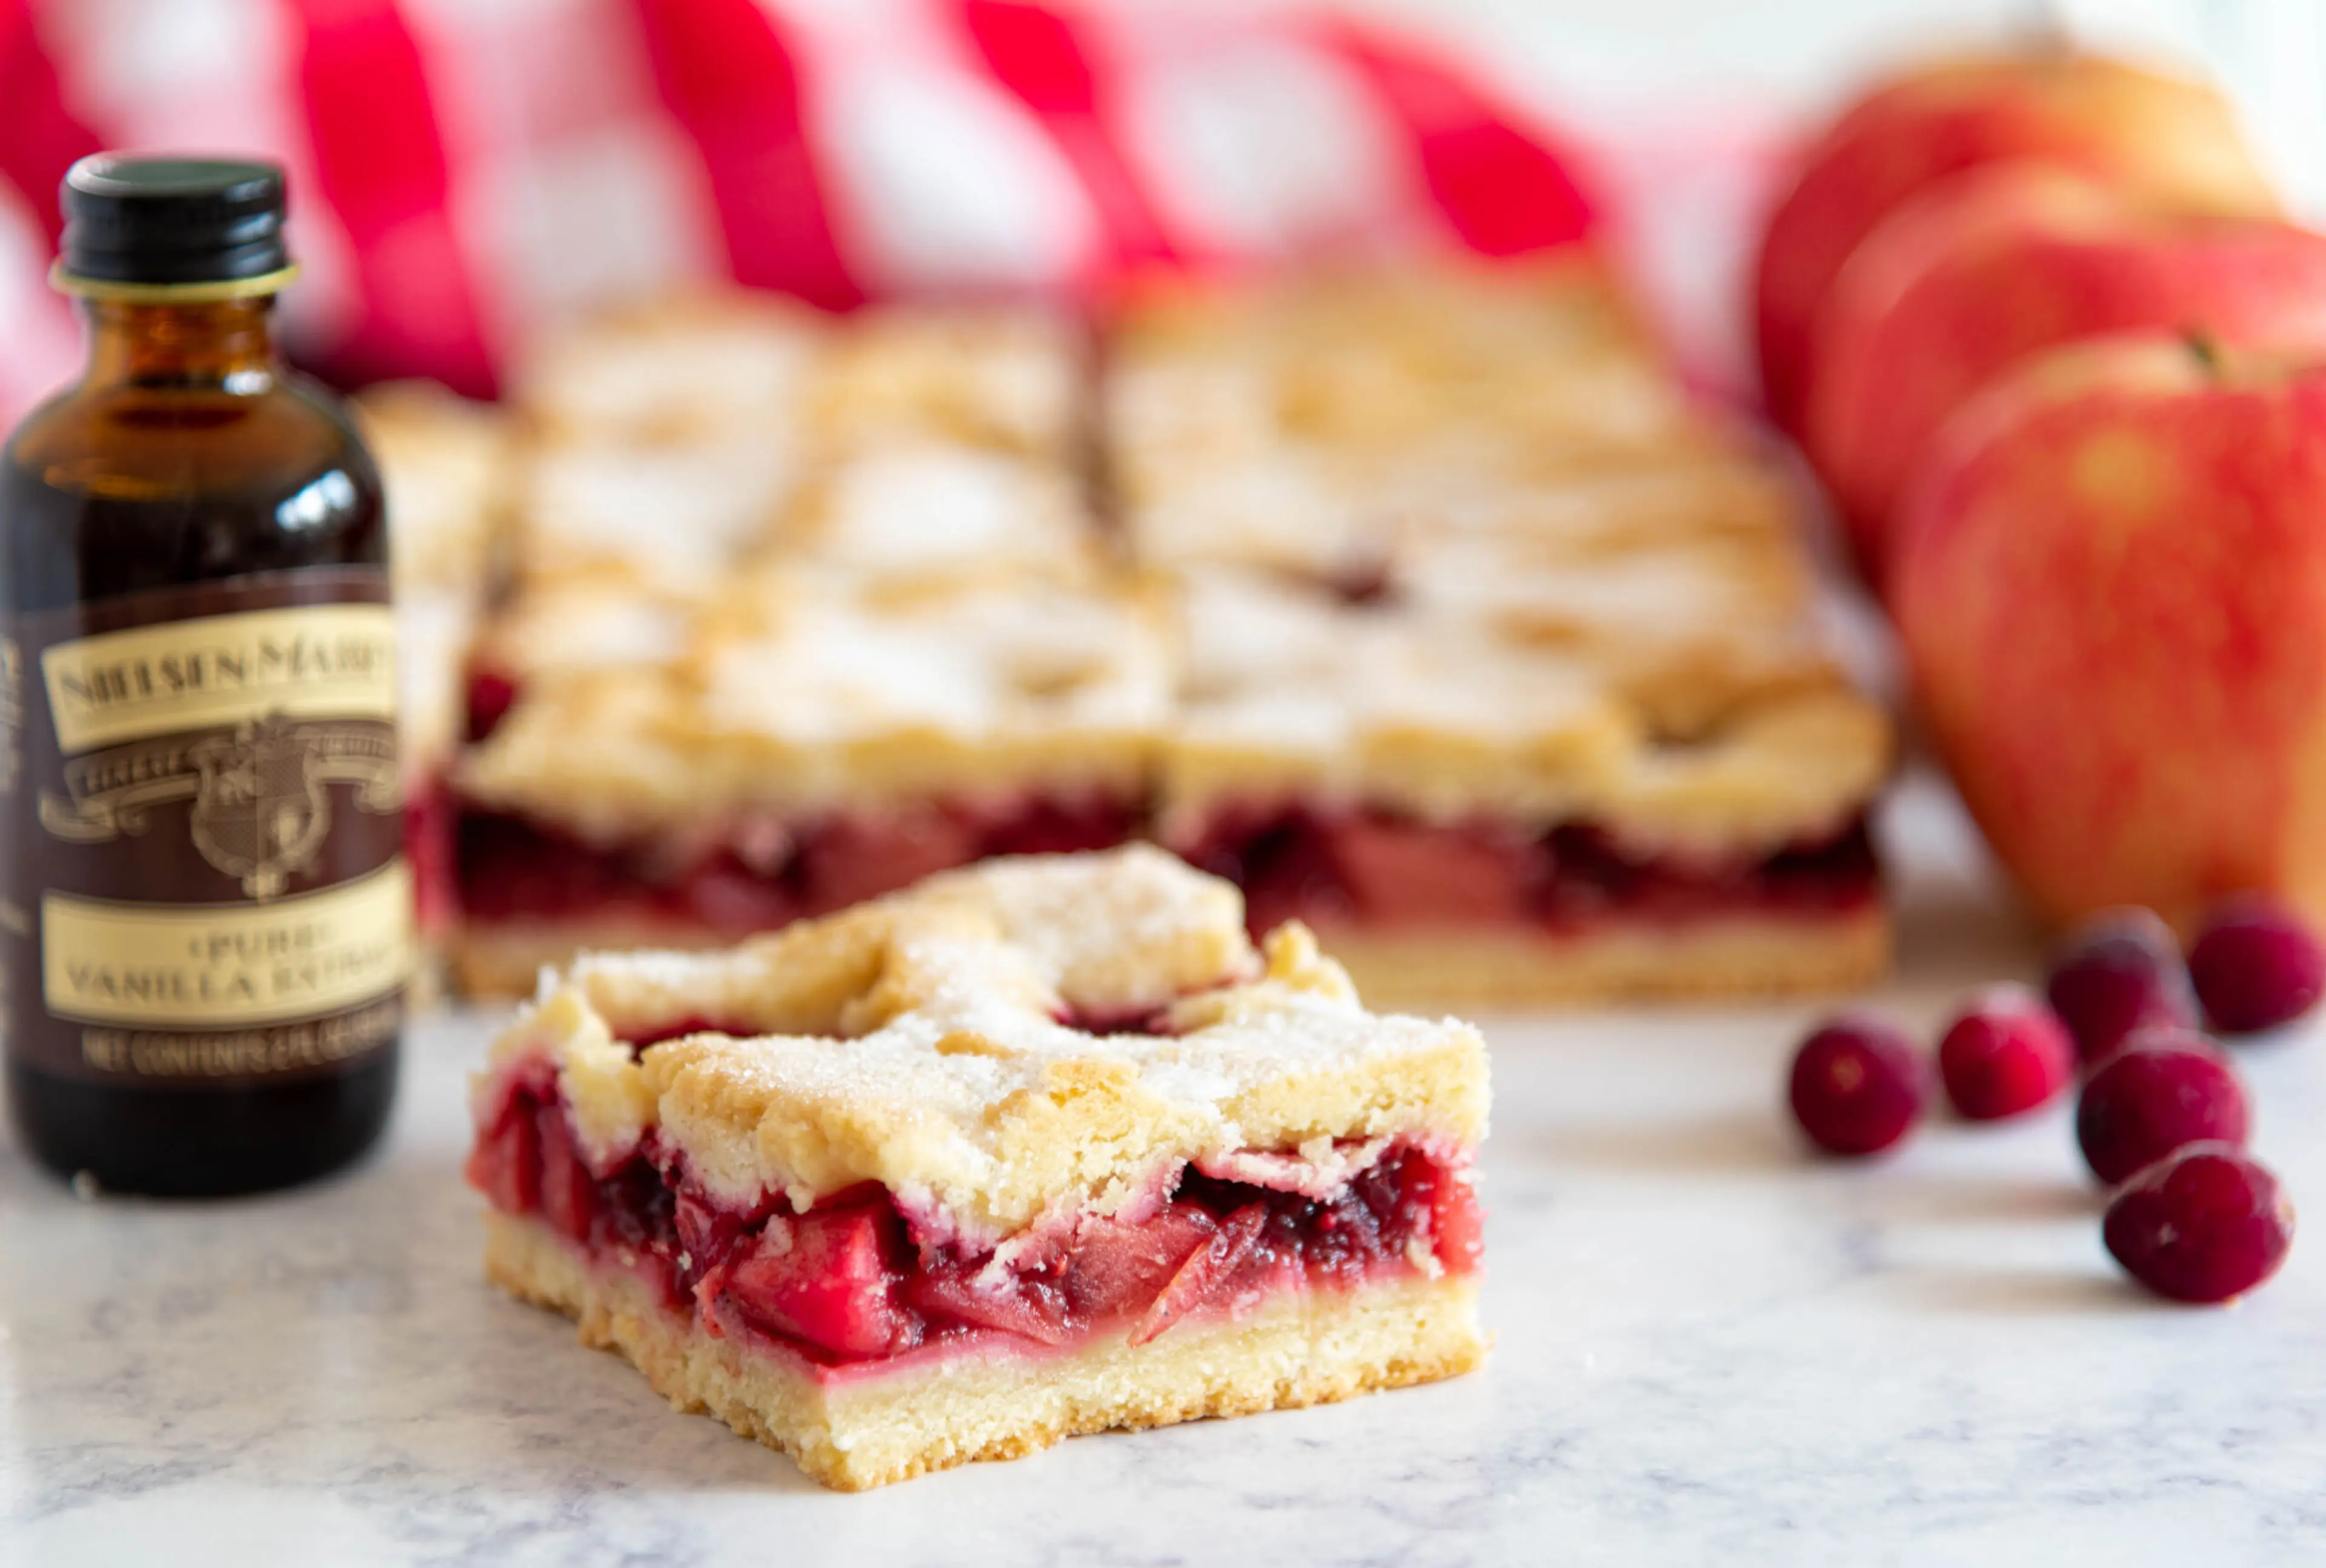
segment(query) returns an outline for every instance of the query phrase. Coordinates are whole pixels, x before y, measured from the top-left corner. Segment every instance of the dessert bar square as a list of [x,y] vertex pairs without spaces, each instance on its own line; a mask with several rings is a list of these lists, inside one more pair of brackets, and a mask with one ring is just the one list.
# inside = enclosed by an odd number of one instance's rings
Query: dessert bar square
[[1130,839],[1145,822],[1156,739],[1171,696],[1163,622],[1146,595],[1112,584],[1010,574],[907,589],[789,567],[742,573],[728,593],[690,600],[631,598],[619,614],[584,584],[534,596],[523,617],[499,629],[504,666],[518,670],[517,697],[458,765],[458,972],[464,986],[521,995],[540,966],[584,947],[710,945],[829,911],[988,855],[1102,849]]
[[1038,563],[1086,551],[1090,540],[1078,470],[1085,443],[1084,349],[1064,318],[1033,310],[893,308],[862,311],[841,324],[770,296],[681,299],[618,315],[551,339],[521,376],[516,395],[535,434],[516,507],[519,583],[572,573],[618,573],[653,589],[714,588],[737,563],[764,558],[820,561],[889,576],[927,577],[968,561]]
[[1369,995],[1386,1001],[1515,1005],[1617,995],[1729,994],[1828,988],[1870,979],[1887,962],[1888,931],[1864,821],[1889,766],[1887,718],[1851,686],[1829,645],[1787,487],[1723,422],[1694,406],[1589,262],[1562,259],[1501,270],[1358,275],[1247,290],[1182,283],[1134,307],[1113,358],[1107,436],[1132,549],[1176,585],[1182,679],[1162,760],[1157,837],[1245,889],[1256,928],[1297,916],[1320,931]]
[[1527,263],[1355,272],[1245,286],[1188,281],[1160,283],[1136,294],[1107,357],[1104,446],[1125,528],[1138,559],[1151,566],[1233,562],[1340,578],[1370,571],[1382,555],[1467,522],[1531,526],[1556,511],[1602,533],[1684,507],[1683,526],[1700,527],[1707,507],[1766,512],[1768,492],[1740,497],[1734,443],[1689,403],[1595,262],[1564,255]]
[[448,774],[457,848],[446,899],[461,912],[456,971],[472,989],[522,992],[540,966],[587,945],[712,945],[898,887],[932,871],[989,855],[1099,848],[1122,841],[1141,824],[1169,679],[1151,597],[1109,574],[1084,482],[1086,352],[1064,318],[1031,310],[889,308],[834,320],[777,302],[695,299],[612,318],[553,343],[519,383],[535,440],[518,511],[513,589],[478,640],[470,661],[468,747]]
[[1157,834],[1167,846],[1243,888],[1255,930],[1294,917],[1312,924],[1372,997],[1504,1006],[1624,995],[1748,994],[1840,987],[1873,977],[1887,960],[1888,930],[1865,832],[1865,812],[1888,766],[1887,724],[1880,710],[1782,638],[1732,638],[1730,664],[1681,626],[1662,647],[1652,637],[1520,636],[1401,598],[1356,602],[1315,584],[1231,571],[1189,577],[1179,602],[1186,656],[1178,711],[1165,740]]
[[1578,254],[1518,262],[1352,271],[1255,283],[1186,277],[1134,289],[1096,351],[1063,317],[1020,310],[889,309],[831,319],[768,302],[681,301],[572,335],[519,384],[533,438],[510,593],[475,645],[466,748],[452,767],[461,975],[474,988],[520,991],[536,967],[585,945],[717,943],[989,856],[1157,840],[1243,887],[1257,932],[1294,915],[1326,932],[1372,996],[1428,1006],[1821,989],[1868,979],[1886,963],[1890,930],[1864,824],[1889,764],[1889,728],[1829,647],[1791,487],[1735,427],[1691,398],[1596,261]]
[[769,294],[705,293],[658,300],[545,335],[513,375],[510,397],[530,438],[515,498],[513,568],[520,591],[544,575],[611,571],[655,587],[705,587],[763,535],[795,488],[806,462],[805,413],[829,332],[822,314]]
[[626,1355],[678,1409],[707,1412],[791,1456],[824,1484],[854,1490],[978,1459],[1017,1457],[1073,1434],[1306,1405],[1466,1371],[1485,1351],[1475,1311],[1481,1230],[1472,1173],[1490,1101],[1483,1043],[1465,1024],[1370,1015],[1303,929],[1287,925],[1253,949],[1235,890],[1150,849],[994,861],[713,954],[588,957],[552,979],[498,1041],[475,1086],[471,1180],[490,1200],[487,1272],[509,1291],[578,1318],[583,1341]]

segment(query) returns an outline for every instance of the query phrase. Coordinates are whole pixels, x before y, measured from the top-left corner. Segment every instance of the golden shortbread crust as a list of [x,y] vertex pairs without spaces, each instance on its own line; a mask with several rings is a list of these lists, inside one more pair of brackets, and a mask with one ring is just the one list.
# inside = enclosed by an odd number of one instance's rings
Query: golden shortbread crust
[[835,1489],[861,1490],[968,1462],[1023,1457],[1071,1436],[1307,1406],[1456,1376],[1477,1367],[1488,1348],[1475,1318],[1475,1276],[1419,1278],[1341,1290],[1289,1291],[1241,1321],[1191,1321],[1138,1348],[1117,1332],[1061,1354],[1021,1358],[987,1354],[836,1384],[823,1384],[793,1366],[703,1333],[693,1320],[666,1311],[635,1276],[590,1266],[543,1224],[497,1213],[487,1216],[487,1276],[514,1295],[577,1319],[582,1342],[623,1355],[676,1410],[710,1415],[796,1461],[812,1479]]

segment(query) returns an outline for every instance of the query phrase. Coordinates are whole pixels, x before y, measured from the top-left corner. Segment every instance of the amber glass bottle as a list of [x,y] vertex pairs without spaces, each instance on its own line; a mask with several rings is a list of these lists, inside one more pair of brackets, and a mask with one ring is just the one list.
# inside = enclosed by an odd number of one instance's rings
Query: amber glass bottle
[[376,468],[336,399],[284,367],[269,339],[273,297],[289,280],[283,175],[268,164],[108,155],[85,160],[67,176],[58,286],[81,298],[90,343],[85,377],[33,413],[10,438],[0,471],[0,958],[10,1104],[21,1139],[45,1164],[113,1190],[177,1194],[242,1192],[295,1182],[351,1161],[378,1136],[391,1103],[412,929],[396,765],[386,533]]

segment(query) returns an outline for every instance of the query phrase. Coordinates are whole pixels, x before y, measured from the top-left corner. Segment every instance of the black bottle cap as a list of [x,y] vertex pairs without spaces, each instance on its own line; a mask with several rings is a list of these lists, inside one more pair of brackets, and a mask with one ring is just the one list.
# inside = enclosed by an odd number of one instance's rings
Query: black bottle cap
[[265,162],[140,154],[102,153],[82,158],[68,172],[60,192],[65,224],[55,282],[69,292],[98,294],[202,286],[204,292],[256,292],[286,281],[290,262],[284,241],[285,181],[282,169]]

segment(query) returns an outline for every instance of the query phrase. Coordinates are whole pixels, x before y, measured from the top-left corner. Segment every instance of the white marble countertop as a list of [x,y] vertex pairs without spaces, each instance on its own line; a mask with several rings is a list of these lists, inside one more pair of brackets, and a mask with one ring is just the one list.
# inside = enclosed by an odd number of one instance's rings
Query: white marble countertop
[[[454,1017],[415,1031],[403,1099],[384,1154],[346,1176],[284,1197],[209,1205],[80,1201],[0,1146],[0,1563],[2031,1563],[2315,1562],[2326,1554],[2326,1241],[2301,1242],[2279,1280],[2235,1311],[2172,1309],[2137,1295],[2106,1259],[2063,1108],[2001,1129],[1934,1123],[1899,1158],[1853,1169],[1803,1158],[1778,1109],[1782,1064],[1809,1010],[1776,1007],[1489,1021],[1497,1100],[1487,1154],[1488,1314],[1500,1345],[1480,1375],[1337,1406],[1069,1443],[1026,1461],[970,1467],[857,1497],[821,1492],[780,1457],[664,1406],[624,1364],[577,1348],[569,1324],[487,1289],[478,1275],[477,1200],[461,1185],[463,1082],[489,1021]],[[1906,853],[1906,969],[1887,997],[1919,1025],[1935,1021],[1959,986],[2032,964],[1948,803],[1925,787],[1893,803],[1886,835]],[[2247,1053],[2262,1154],[2326,1215],[2326,1051],[2292,1040]]]

